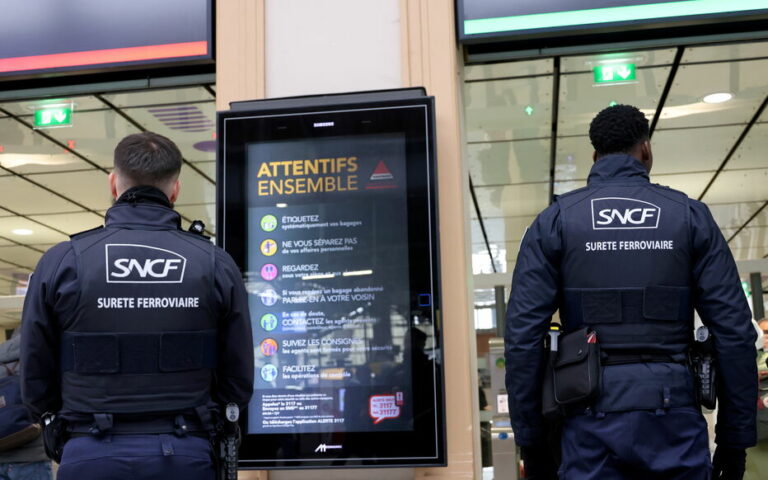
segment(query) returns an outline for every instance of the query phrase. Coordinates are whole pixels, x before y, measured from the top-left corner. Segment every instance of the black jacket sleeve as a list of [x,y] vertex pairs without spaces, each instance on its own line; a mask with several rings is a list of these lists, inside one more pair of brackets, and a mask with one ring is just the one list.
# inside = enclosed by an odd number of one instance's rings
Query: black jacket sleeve
[[716,362],[715,366],[718,376],[718,395],[719,405],[715,441],[720,445],[736,448],[746,448],[756,444],[757,373],[755,358],[756,332],[751,322],[751,313],[741,286],[735,261],[722,235],[709,210],[703,203],[691,200],[691,225],[694,256],[693,270],[694,304],[704,324],[709,328],[714,340]]
[[247,295],[241,273],[235,263],[227,253],[217,247],[216,270],[216,292],[221,310],[219,315],[217,348],[218,354],[215,385],[212,392],[214,401],[222,405],[231,402],[237,403],[241,408],[245,408],[253,393],[254,364],[252,330]]
[[42,414],[49,411],[58,412],[61,406],[59,355],[60,349],[60,330],[55,311],[74,296],[65,294],[69,291],[77,291],[77,282],[74,255],[68,241],[51,248],[40,260],[30,281],[25,299],[22,316],[21,361],[21,387],[23,401],[35,419],[39,419]]
[[544,437],[541,400],[541,387],[545,363],[544,339],[547,334],[549,323],[558,306],[559,290],[559,259],[562,253],[560,237],[559,207],[553,204],[539,215],[523,237],[513,276],[511,291],[506,317],[505,343],[506,381],[511,417],[516,443],[521,446],[530,446],[542,441]]

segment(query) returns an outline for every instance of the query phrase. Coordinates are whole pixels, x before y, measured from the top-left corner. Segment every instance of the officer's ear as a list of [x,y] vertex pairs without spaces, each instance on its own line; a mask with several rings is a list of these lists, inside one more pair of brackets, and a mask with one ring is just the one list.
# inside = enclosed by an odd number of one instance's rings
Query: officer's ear
[[645,140],[641,145],[641,160],[648,172],[650,172],[653,164],[653,156],[651,147],[650,140]]
[[181,184],[180,179],[176,179],[172,187],[171,193],[169,197],[169,200],[171,204],[175,203],[179,195]]
[[114,171],[110,173],[109,172],[108,179],[111,194],[115,200],[119,197],[118,193],[117,184],[117,180],[115,172]]

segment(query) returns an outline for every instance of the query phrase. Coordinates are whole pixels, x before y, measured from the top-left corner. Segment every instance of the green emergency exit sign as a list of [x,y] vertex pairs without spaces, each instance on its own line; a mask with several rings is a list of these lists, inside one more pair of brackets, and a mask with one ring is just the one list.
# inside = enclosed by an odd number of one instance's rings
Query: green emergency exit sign
[[72,106],[52,106],[50,107],[43,107],[35,110],[34,119],[34,128],[42,128],[63,127],[72,125]]
[[593,68],[594,76],[594,82],[597,84],[623,83],[636,81],[636,66],[632,63],[614,63],[606,65],[600,65]]

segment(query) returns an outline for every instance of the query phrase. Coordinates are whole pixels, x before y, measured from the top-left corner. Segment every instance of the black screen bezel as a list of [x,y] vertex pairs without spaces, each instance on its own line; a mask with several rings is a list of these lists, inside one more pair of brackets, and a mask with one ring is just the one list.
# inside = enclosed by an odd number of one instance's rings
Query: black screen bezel
[[[434,408],[429,410],[428,421],[421,420],[415,431],[395,432],[359,432],[245,435],[240,450],[240,467],[247,469],[316,468],[320,467],[437,466],[446,464],[442,353],[442,338],[440,326],[440,300],[433,100],[430,96],[409,100],[387,101],[331,107],[293,108],[280,110],[223,112],[218,117],[220,137],[217,166],[217,243],[231,254],[241,268],[247,265],[245,171],[248,144],[256,142],[395,132],[404,134],[406,143],[407,197],[411,310],[424,312],[424,316],[432,319],[435,350],[438,354],[434,372]],[[315,453],[316,445],[323,444],[343,444],[341,451]],[[415,292],[431,291],[432,297],[431,307],[424,307]],[[295,452],[291,458],[278,458],[278,450]],[[241,418],[241,428],[246,432],[247,410]],[[316,128],[316,123],[334,126]]]

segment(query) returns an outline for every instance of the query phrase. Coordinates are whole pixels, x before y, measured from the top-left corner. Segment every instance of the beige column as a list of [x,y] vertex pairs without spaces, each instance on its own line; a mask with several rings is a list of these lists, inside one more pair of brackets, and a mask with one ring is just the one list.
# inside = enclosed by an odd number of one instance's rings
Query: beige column
[[[264,43],[265,21],[265,0],[218,0],[216,4],[216,110],[228,110],[230,101],[247,100],[264,98],[266,85],[265,76],[265,52]],[[238,478],[241,480],[269,480],[269,471],[239,471]]]
[[216,4],[216,110],[227,110],[231,101],[260,99],[265,97],[266,84],[265,67],[265,0],[218,0]]
[[[448,466],[444,468],[358,470],[345,472],[333,471],[339,478],[400,478],[413,472],[413,478],[436,480],[480,478],[480,456],[475,344],[471,304],[471,271],[468,224],[468,176],[462,153],[460,86],[461,57],[456,43],[453,0],[400,0],[400,45],[392,47],[400,49],[402,86],[425,86],[429,95],[436,96],[438,178],[441,249],[442,315],[444,346]],[[226,110],[230,101],[263,98],[266,93],[265,49],[265,0],[218,0],[217,5],[217,109]],[[279,473],[275,478],[306,479],[320,478],[332,472],[296,471]],[[240,479],[267,480],[267,472],[240,472]],[[359,85],[358,90],[369,89],[369,85]]]
[[403,86],[423,86],[436,100],[436,110],[439,228],[440,234],[442,298],[447,426],[448,468],[417,468],[415,477],[421,479],[467,479],[480,478],[479,413],[475,334],[472,323],[470,241],[468,229],[468,173],[464,161],[461,122],[461,55],[456,42],[454,1],[450,0],[401,0],[402,56]]

